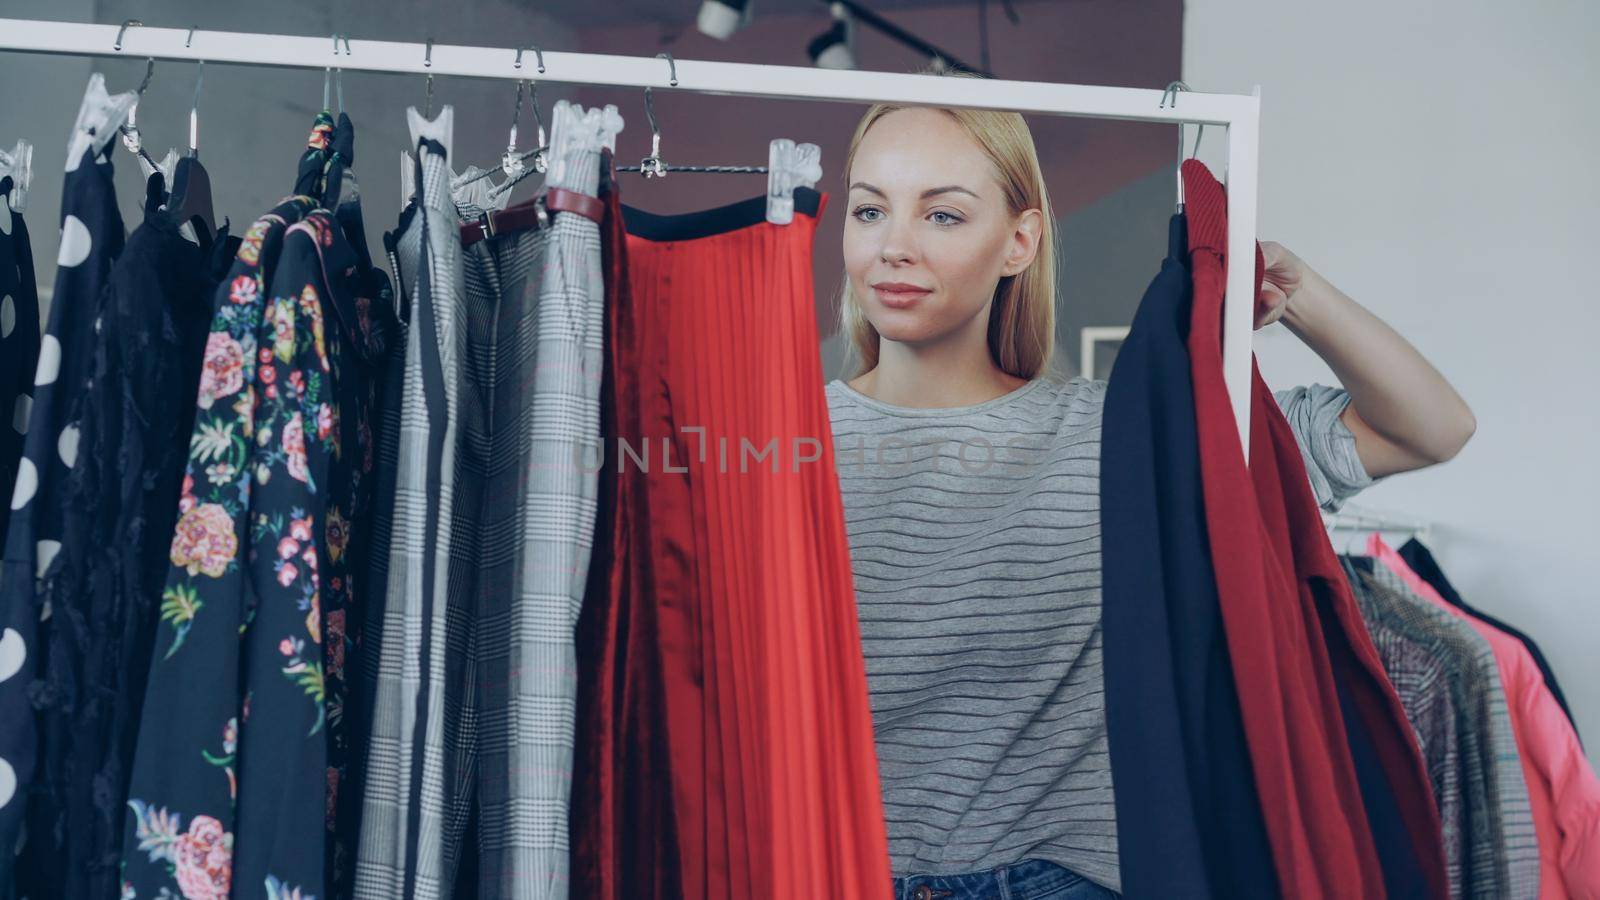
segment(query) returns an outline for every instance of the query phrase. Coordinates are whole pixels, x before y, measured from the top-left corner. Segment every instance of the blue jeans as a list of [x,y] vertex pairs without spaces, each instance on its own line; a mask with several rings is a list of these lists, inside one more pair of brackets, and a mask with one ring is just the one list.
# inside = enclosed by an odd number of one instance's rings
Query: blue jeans
[[915,875],[894,879],[893,900],[1112,900],[1120,895],[1054,863],[1029,858],[1015,864],[981,872],[946,875]]

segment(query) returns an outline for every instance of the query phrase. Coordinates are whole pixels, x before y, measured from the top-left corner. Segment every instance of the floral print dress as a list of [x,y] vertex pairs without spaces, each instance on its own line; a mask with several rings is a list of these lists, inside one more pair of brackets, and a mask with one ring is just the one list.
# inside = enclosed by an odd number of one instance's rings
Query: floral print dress
[[365,513],[372,467],[371,406],[393,326],[388,280],[349,242],[340,221],[309,196],[289,197],[249,229],[232,270],[218,292],[196,404],[197,413],[176,525],[130,791],[123,856],[123,897],[205,900],[234,897],[304,900],[328,896],[350,865],[336,837],[340,783],[346,776],[349,743],[343,674],[356,639],[346,623],[355,599],[351,521]]
[[[240,725],[249,721],[254,690],[263,687],[247,680],[246,655],[256,642],[255,618],[265,606],[270,618],[284,602],[304,611],[296,636],[283,638],[291,654],[283,674],[305,698],[302,723],[266,722],[285,742],[314,735],[322,717],[321,668],[300,657],[307,645],[320,648],[320,623],[314,610],[315,584],[299,577],[307,557],[297,550],[292,562],[279,557],[277,536],[311,544],[313,523],[304,508],[279,505],[315,492],[304,438],[303,395],[276,387],[322,370],[309,314],[297,323],[295,295],[282,316],[266,297],[287,230],[315,207],[312,198],[296,195],[253,223],[221,288],[205,350],[195,421],[160,611],[163,628],[158,632],[130,783],[128,834],[124,841],[124,897],[229,898],[238,794]],[[278,341],[280,319],[288,326]],[[319,471],[326,455],[317,453]]]

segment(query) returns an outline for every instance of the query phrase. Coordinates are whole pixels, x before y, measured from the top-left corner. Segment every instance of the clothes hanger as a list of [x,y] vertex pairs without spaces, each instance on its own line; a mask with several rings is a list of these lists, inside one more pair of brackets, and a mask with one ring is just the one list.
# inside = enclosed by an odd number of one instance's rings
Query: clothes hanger
[[[325,69],[321,108],[314,118],[305,149],[298,158],[293,194],[313,198],[320,209],[335,210],[346,186],[354,190],[354,176],[348,170],[354,161],[354,126],[343,108],[342,67],[328,65]],[[342,40],[346,45],[345,54],[349,55],[348,38],[336,32],[332,37],[335,57],[339,54],[339,45]],[[331,105],[334,95],[338,101],[339,111],[336,119]]]
[[[129,109],[126,122],[118,126],[125,147],[140,158],[151,170],[160,169],[158,165],[142,147],[142,135],[136,124],[136,116],[138,105],[137,99]],[[141,99],[152,80],[155,60],[149,57],[145,74],[136,91],[137,98]],[[124,30],[128,24],[124,24]]]
[[[430,70],[426,77],[425,98],[425,105],[423,113],[423,119],[431,119],[431,109],[434,77]],[[425,67],[431,68],[431,53],[434,39],[430,37],[426,39],[425,54]]]
[[[519,183],[534,174],[546,174],[549,168],[549,151],[554,142],[547,135],[537,96],[537,82],[530,82],[531,105],[537,128],[537,145],[534,150],[519,155],[515,153],[515,139],[520,112],[520,90],[518,97],[518,106],[511,132],[511,145],[502,159],[502,169],[507,173],[507,179],[489,193],[492,199],[504,196]],[[542,52],[539,71],[543,72]],[[531,167],[524,164],[531,159]]]
[[[487,196],[495,197],[530,174],[547,172],[548,168],[548,144],[544,123],[539,108],[537,92],[537,82],[527,82],[530,89],[532,109],[537,129],[537,143],[535,149],[518,154],[517,145],[524,81],[519,79],[516,85],[516,98],[513,120],[509,132],[508,146],[498,166],[486,168],[476,173],[463,176],[453,181],[452,188],[458,190],[500,172],[506,177],[507,181],[493,187]],[[542,52],[539,71],[543,71]],[[530,173],[529,159],[532,163]],[[519,59],[522,52],[519,48]]]
[[[538,103],[537,80],[527,80],[532,100],[533,112],[538,130],[538,141],[535,149],[519,155],[516,148],[522,101],[523,79],[518,79],[516,87],[516,101],[507,150],[502,156],[499,169],[507,178],[519,180],[524,173],[526,161],[531,158],[536,171],[543,173],[548,169],[547,155],[548,145],[543,122]],[[537,56],[538,73],[542,75],[546,71],[541,48],[535,45],[527,47],[517,47],[514,68],[522,69],[522,56],[530,48]],[[495,172],[497,168],[490,166],[453,184],[457,188],[487,177]]]
[[[1178,161],[1176,177],[1177,189],[1176,213],[1183,213],[1185,204],[1182,171],[1182,165],[1187,157],[1184,132],[1185,123],[1178,122]],[[1170,97],[1172,108],[1176,108],[1178,92],[1192,90],[1182,81],[1173,81],[1165,88],[1160,107],[1165,108]],[[1203,138],[1204,123],[1198,126],[1195,149],[1197,155]]]
[[[213,210],[211,181],[208,173],[198,158],[197,136],[198,126],[198,107],[203,79],[204,60],[199,60],[195,89],[189,120],[189,151],[187,156],[178,160],[173,175],[168,208],[180,223],[193,223],[197,220],[205,227],[208,239],[215,236],[217,230]],[[189,36],[191,41],[195,29],[191,27]]]
[[[136,119],[138,104],[137,100],[129,110],[125,123],[118,125],[124,146],[136,155],[141,170],[147,181],[147,192],[150,188],[149,179],[158,172],[162,177],[160,190],[161,200],[160,206],[164,208],[170,196],[168,192],[173,183],[178,154],[172,147],[158,164],[143,147],[142,133],[137,126]],[[153,78],[154,58],[149,58],[145,74],[135,94],[141,98]],[[185,237],[192,237],[186,232]]]
[[[344,109],[342,87],[342,67],[327,66],[325,70],[325,76],[322,99],[322,109],[330,112],[333,108],[330,104],[330,86],[335,86],[338,112],[343,113]],[[346,55],[350,53],[348,37],[339,33],[333,34],[334,54],[337,58],[341,38],[344,42]],[[334,74],[337,70],[336,83]]]
[[[416,176],[417,162],[409,150],[401,152],[401,169],[402,191],[401,204],[403,209],[408,206],[417,198],[418,184]],[[425,102],[422,116],[425,121],[432,118],[433,81],[434,77],[430,71],[426,76],[425,93]],[[431,67],[431,54],[434,38],[428,37],[425,43],[425,67]]]
[[[645,111],[652,134],[651,154],[637,166],[615,166],[618,172],[640,172],[645,178],[665,177],[668,172],[716,174],[767,174],[767,220],[775,224],[788,224],[793,220],[795,190],[802,187],[811,188],[821,179],[820,148],[812,143],[798,144],[790,139],[780,138],[769,142],[768,166],[692,166],[667,164],[660,156],[661,133],[653,108],[653,95],[651,86],[645,86]],[[670,86],[677,86],[675,63],[670,52],[657,53],[657,58],[666,58],[670,67]]]
[[[514,155],[509,150],[501,162],[484,169],[470,166],[466,173],[458,176],[448,164],[446,169],[452,202],[459,207],[464,205],[477,209],[489,210],[503,208],[509,198],[502,196],[493,185],[471,187],[506,167],[506,159]],[[410,150],[402,150],[401,155],[401,204],[404,211],[417,199],[417,161]],[[429,72],[426,82],[424,107],[422,117],[428,120],[432,115],[433,75]],[[521,80],[518,84],[518,109],[514,116],[511,134],[512,149],[514,150],[517,121],[520,116],[520,101]],[[426,40],[425,66],[431,66],[431,53],[433,38]],[[525,161],[532,153],[517,158]],[[521,49],[516,63],[520,67]]]
[[[537,92],[538,84],[536,79],[528,81],[531,106],[537,129],[536,149],[520,156],[516,155],[516,142],[521,106],[520,81],[508,148],[502,159],[502,167],[508,177],[515,178],[523,171],[523,163],[531,156],[535,170],[544,174],[548,169],[548,152],[549,145],[539,105]],[[541,49],[536,46],[530,46],[537,58],[538,74],[545,74],[545,67]],[[521,58],[525,48],[518,48],[514,68],[521,68]]]
[[[598,192],[588,186],[585,166],[580,162],[590,154],[614,153],[616,136],[625,125],[614,104],[589,109],[563,100],[553,106],[551,119],[549,168],[541,191],[531,200],[503,210],[483,210],[475,222],[463,222],[459,230],[463,248],[497,235],[548,228],[555,212],[573,213],[600,223],[604,215],[604,205],[594,194]],[[535,170],[529,168],[522,177]]]
[[[354,127],[344,109],[342,85],[342,67],[326,67],[323,94],[323,109],[332,118],[333,108],[330,104],[330,82],[336,99],[338,115],[328,151],[328,158],[322,172],[317,194],[323,208],[338,211],[344,206],[342,198],[348,188],[349,202],[357,204],[355,208],[359,210],[359,187],[354,174],[350,169],[354,162]],[[350,53],[348,36],[335,32],[332,37],[335,57],[339,54],[339,44],[343,39],[346,56]]]
[[[6,199],[11,210],[20,213],[25,210],[28,190],[31,184],[31,166],[33,147],[29,141],[19,139],[12,151],[0,150],[0,178],[11,178],[11,188]],[[10,223],[6,221],[5,226],[9,229]]]

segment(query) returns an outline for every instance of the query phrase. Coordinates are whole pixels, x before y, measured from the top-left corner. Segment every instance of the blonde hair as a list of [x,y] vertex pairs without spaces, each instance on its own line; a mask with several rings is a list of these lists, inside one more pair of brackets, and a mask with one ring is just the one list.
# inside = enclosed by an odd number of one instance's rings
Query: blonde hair
[[[1054,350],[1056,254],[1054,219],[1031,131],[1020,114],[988,109],[936,108],[960,124],[993,164],[1011,216],[1029,209],[1040,209],[1042,218],[1038,252],[1028,268],[1015,275],[1000,277],[992,302],[987,331],[990,353],[998,368],[1017,378],[1035,379],[1048,368]],[[848,274],[844,274],[840,291],[840,328],[860,361],[857,377],[878,364],[880,336],[852,296]],[[863,115],[851,141],[843,170],[847,185],[854,157],[866,133],[880,119],[892,112],[910,107],[877,103]],[[948,77],[983,77],[964,72],[931,70],[923,73]]]

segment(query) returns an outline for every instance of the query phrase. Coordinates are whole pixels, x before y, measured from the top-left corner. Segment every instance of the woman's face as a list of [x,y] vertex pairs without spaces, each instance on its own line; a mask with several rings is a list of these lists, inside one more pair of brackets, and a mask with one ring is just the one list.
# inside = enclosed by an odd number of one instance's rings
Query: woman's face
[[1034,209],[1012,217],[991,161],[953,118],[934,109],[900,109],[877,120],[863,137],[850,170],[843,253],[852,296],[883,339],[912,344],[934,342],[986,313],[1000,277],[1023,272],[1036,254],[1041,213]]

